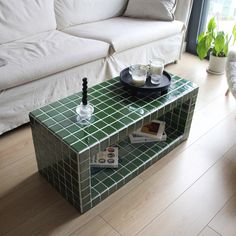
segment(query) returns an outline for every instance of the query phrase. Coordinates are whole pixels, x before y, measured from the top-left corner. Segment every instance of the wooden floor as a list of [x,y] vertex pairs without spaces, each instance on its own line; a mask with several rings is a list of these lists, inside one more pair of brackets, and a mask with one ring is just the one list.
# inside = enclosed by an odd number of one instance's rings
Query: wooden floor
[[168,235],[189,236],[198,235],[203,236],[236,235],[236,101],[231,94],[227,97],[223,96],[227,88],[225,76],[213,76],[206,73],[207,62],[199,59],[189,54],[184,54],[182,60],[177,64],[168,66],[167,70],[197,83],[200,87],[198,100],[189,139],[180,146],[90,211],[81,215],[54,190],[43,178],[38,175],[30,128],[26,125],[0,137],[0,235],[26,236],[31,235],[58,235],[65,236],[69,235],[90,236],[115,236],[119,235],[158,236]]

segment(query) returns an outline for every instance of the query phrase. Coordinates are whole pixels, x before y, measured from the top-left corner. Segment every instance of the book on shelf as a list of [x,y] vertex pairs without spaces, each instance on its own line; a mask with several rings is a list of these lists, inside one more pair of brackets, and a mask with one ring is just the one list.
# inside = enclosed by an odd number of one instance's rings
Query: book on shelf
[[108,168],[118,168],[118,147],[107,147],[105,151],[97,153],[97,154],[92,156],[90,160],[90,167]]
[[166,141],[167,137],[166,133],[165,132],[165,122],[163,121],[158,120],[154,120],[149,123],[143,126],[135,132],[130,135],[129,134],[130,142],[133,143],[152,142],[162,141]]
[[133,143],[137,143],[150,142],[165,141],[166,141],[167,137],[166,133],[164,132],[161,138],[152,138],[140,135],[136,133],[133,133],[129,135],[130,142]]
[[148,137],[153,138],[157,138],[161,139],[165,129],[165,122],[163,121],[158,120],[154,120],[149,123],[141,127],[141,128],[136,131],[137,134]]

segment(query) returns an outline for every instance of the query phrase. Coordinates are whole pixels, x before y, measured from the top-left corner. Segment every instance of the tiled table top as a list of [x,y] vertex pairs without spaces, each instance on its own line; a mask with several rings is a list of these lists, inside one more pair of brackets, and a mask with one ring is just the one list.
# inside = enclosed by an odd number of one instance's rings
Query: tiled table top
[[[114,138],[114,142],[119,140],[123,131],[125,131],[128,125],[132,128],[132,124],[134,124],[133,131],[138,128],[138,122],[141,121],[162,107],[168,105],[179,97],[183,96],[184,92],[191,90],[196,87],[192,83],[177,76],[173,76],[171,85],[168,94],[160,97],[148,96],[143,98],[131,96],[123,87],[119,82],[119,78],[115,78],[95,86],[88,90],[88,97],[89,101],[94,107],[94,113],[90,125],[84,126],[80,125],[76,120],[77,115],[75,111],[76,107],[81,101],[82,93],[80,92],[31,112],[30,115],[37,120],[61,140],[71,147],[76,153],[81,153],[90,148],[97,145],[107,138]],[[141,122],[139,126],[143,125]]]

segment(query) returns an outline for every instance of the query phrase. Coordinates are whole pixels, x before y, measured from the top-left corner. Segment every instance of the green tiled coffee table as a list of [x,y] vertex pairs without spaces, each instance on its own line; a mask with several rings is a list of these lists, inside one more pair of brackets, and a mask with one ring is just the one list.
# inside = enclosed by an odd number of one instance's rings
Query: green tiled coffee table
[[[73,206],[80,210],[81,213],[85,212],[100,202],[169,152],[188,137],[198,91],[198,87],[190,82],[179,77],[173,75],[171,85],[168,93],[159,97],[153,95],[145,96],[141,98],[131,96],[124,89],[117,78],[104,82],[89,89],[89,101],[94,105],[95,111],[90,125],[84,126],[80,125],[76,120],[76,114],[75,109],[81,100],[81,93],[78,93],[36,110],[30,113],[30,119],[38,167],[40,174],[46,178]],[[166,120],[166,132],[168,136],[166,141],[153,143],[131,144],[127,136],[138,128],[154,119]],[[94,174],[90,167],[90,156],[91,156],[111,145],[115,145],[119,147],[119,169],[102,169]]]

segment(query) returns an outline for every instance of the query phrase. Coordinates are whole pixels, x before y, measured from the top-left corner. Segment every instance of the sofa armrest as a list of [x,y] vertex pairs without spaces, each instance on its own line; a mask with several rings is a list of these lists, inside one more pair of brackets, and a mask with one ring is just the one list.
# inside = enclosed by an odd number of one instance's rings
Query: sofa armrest
[[177,0],[177,4],[175,12],[175,19],[181,21],[185,24],[186,28],[187,28],[191,12],[193,3],[193,0]]

